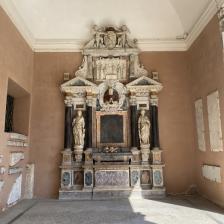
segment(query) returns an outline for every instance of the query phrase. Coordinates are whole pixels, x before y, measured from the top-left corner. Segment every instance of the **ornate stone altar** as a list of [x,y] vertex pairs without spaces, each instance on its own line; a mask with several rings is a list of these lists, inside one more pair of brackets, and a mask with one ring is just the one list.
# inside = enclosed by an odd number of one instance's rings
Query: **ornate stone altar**
[[64,151],[62,151],[61,180],[61,187],[59,193],[59,199],[101,199],[131,197],[160,197],[165,195],[165,191],[163,179],[163,165],[161,157],[161,151],[159,145],[158,114],[158,93],[162,90],[162,86],[158,79],[158,72],[149,72],[139,62],[139,51],[136,45],[137,41],[128,39],[128,30],[125,25],[120,28],[106,27],[100,28],[93,26],[93,38],[83,48],[83,62],[73,79],[67,81],[60,86],[65,98],[65,132]]

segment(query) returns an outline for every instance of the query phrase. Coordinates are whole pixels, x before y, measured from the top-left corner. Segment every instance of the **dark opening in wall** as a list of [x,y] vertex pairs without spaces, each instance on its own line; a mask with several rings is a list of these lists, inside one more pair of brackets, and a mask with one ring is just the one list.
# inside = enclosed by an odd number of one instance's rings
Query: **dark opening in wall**
[[30,102],[30,94],[15,82],[10,79],[8,81],[8,88],[6,105],[5,124],[5,132],[14,132],[26,135],[28,135],[29,128]]
[[14,97],[13,97],[9,95],[7,95],[6,111],[5,118],[5,132],[12,132],[13,130],[13,118],[14,102]]

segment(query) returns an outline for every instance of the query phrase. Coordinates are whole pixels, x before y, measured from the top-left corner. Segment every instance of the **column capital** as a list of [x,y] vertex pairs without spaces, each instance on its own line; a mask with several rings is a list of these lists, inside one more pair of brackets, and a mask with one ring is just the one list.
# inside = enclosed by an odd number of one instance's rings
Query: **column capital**
[[136,106],[137,105],[136,92],[132,92],[134,91],[130,92],[129,102],[131,106]]
[[66,97],[64,101],[66,107],[72,107],[73,103],[72,98],[70,97]]
[[159,99],[157,94],[152,94],[150,98],[150,104],[153,106],[158,106],[158,103]]
[[129,102],[131,106],[136,106],[137,105],[137,101],[136,98],[131,98],[130,97]]

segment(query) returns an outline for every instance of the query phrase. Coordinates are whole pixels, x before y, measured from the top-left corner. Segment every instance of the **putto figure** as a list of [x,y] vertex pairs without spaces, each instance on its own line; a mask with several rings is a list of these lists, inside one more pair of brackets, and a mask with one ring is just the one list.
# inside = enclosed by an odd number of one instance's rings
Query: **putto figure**
[[139,133],[140,145],[149,145],[150,143],[150,129],[151,125],[149,119],[145,114],[145,110],[141,110],[141,114],[138,120],[138,129]]
[[75,146],[84,146],[85,129],[85,124],[84,117],[82,115],[82,111],[79,110],[77,113],[77,115],[73,120],[72,127],[73,125],[73,130],[74,142]]

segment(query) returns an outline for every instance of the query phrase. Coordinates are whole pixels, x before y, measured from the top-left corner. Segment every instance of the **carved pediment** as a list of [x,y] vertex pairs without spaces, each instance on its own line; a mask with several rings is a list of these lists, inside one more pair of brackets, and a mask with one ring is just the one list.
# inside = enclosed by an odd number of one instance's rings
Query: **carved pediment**
[[76,93],[81,92],[92,91],[98,86],[92,82],[85,79],[81,77],[76,77],[66,82],[61,85],[61,91],[65,93]]
[[162,84],[157,81],[145,76],[141,76],[141,77],[127,84],[126,86],[128,90],[144,90],[142,89],[146,90],[147,89],[153,92],[157,92],[161,91],[163,87]]
[[97,87],[95,86],[97,85],[92,82],[85,79],[81,77],[76,77],[66,82],[61,85],[62,89],[64,87],[79,86],[90,86]]

